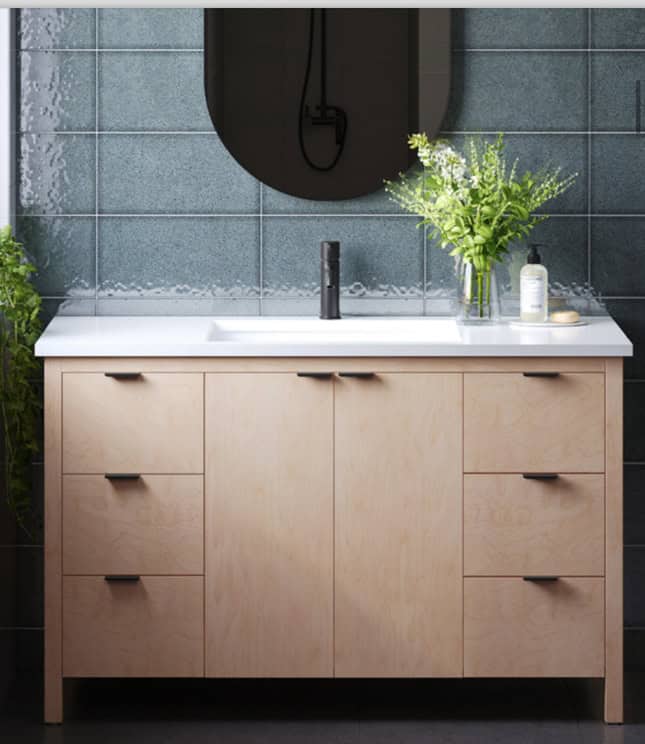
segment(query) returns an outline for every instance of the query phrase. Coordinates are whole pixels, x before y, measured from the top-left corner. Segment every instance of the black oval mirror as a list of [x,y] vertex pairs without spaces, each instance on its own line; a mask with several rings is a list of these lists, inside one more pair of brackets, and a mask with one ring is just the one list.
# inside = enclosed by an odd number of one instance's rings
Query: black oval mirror
[[415,159],[407,147],[407,134],[425,130],[431,137],[439,130],[450,93],[450,9],[205,9],[205,89],[210,116],[224,145],[243,167],[267,185],[293,196],[319,200],[341,200],[368,194],[382,187],[384,178],[393,178]]

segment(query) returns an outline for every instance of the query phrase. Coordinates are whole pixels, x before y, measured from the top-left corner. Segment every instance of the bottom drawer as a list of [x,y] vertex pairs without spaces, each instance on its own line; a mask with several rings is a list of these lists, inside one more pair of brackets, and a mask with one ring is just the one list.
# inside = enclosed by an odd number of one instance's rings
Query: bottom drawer
[[203,577],[142,577],[137,581],[107,581],[101,576],[69,576],[63,578],[63,675],[69,677],[203,677],[204,668],[203,625]]
[[550,582],[531,582],[518,577],[504,578],[477,577],[464,579],[464,675],[468,677],[602,677],[604,673],[604,580],[600,578],[563,578]]

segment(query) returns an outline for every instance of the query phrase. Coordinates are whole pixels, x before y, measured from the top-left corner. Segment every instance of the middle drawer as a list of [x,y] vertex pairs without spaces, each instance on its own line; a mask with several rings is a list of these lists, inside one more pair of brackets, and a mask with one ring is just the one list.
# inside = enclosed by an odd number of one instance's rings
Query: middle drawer
[[164,475],[145,475],[129,480],[111,480],[99,475],[68,475],[63,477],[63,573],[68,574],[156,574],[203,575],[203,478],[199,475],[168,476]]
[[464,574],[468,576],[514,576],[544,574],[575,576],[604,576],[604,476],[599,474],[562,474],[547,480],[526,478],[521,474],[487,475],[464,475]]

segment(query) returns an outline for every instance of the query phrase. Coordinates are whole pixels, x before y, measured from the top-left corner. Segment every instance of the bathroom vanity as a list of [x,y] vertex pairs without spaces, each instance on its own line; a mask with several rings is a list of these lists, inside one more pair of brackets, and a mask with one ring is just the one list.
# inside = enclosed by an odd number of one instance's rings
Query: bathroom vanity
[[572,677],[605,678],[605,720],[619,723],[623,717],[622,357],[632,355],[632,346],[611,318],[590,318],[587,326],[554,329],[460,328],[450,319],[370,319],[172,318],[55,317],[38,343],[36,352],[45,358],[45,721],[61,722],[64,677]]

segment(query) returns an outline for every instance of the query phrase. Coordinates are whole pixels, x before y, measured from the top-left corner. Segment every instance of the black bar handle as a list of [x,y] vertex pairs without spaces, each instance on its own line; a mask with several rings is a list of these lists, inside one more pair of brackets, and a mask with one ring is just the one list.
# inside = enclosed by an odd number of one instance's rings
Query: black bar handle
[[343,378],[347,378],[368,379],[375,377],[375,372],[339,372],[339,376]]
[[524,576],[523,579],[524,581],[538,583],[547,583],[554,582],[558,581],[559,577],[557,576]]
[[331,372],[315,372],[299,371],[296,373],[298,377],[318,379],[329,379],[333,376]]
[[103,579],[107,582],[137,582],[141,579],[139,575],[122,574],[116,574],[112,575],[106,575]]
[[523,473],[522,476],[524,479],[535,480],[555,480],[559,478],[559,475],[555,473]]
[[134,380],[138,379],[142,377],[142,373],[138,372],[106,372],[103,374],[107,377],[112,378],[116,380]]
[[552,372],[544,371],[546,372],[537,371],[532,372],[523,372],[523,377],[546,378],[557,378],[560,373],[558,372]]
[[105,473],[104,478],[110,481],[126,481],[139,480],[141,476],[137,473]]

